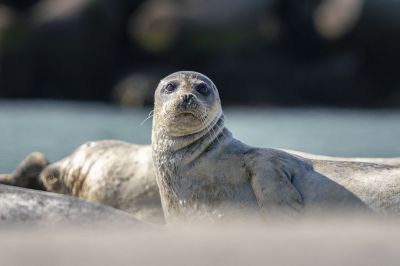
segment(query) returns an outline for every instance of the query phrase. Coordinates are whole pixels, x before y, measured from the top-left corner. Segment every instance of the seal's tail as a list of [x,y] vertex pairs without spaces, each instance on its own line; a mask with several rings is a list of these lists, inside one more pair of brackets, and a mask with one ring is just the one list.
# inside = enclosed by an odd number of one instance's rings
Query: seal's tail
[[13,173],[9,175],[0,175],[0,183],[21,187],[35,189],[44,190],[44,188],[41,184],[39,180],[39,176],[42,171],[49,163],[45,156],[39,152],[34,152],[30,154],[21,162]]

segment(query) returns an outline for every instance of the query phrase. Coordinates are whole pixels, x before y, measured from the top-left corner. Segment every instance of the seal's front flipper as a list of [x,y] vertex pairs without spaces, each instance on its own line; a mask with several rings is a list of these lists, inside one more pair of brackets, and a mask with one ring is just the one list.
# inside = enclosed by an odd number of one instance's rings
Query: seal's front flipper
[[13,173],[9,175],[0,175],[0,183],[21,187],[34,189],[45,190],[43,186],[39,181],[39,176],[42,171],[49,163],[45,156],[39,152],[34,152],[30,154],[21,162]]
[[262,156],[255,154],[252,158],[246,161],[246,165],[248,170],[250,183],[252,187],[258,203],[263,213],[269,217],[274,218],[274,216],[278,218],[282,217],[288,217],[297,216],[303,209],[303,202],[300,194],[290,181],[290,179],[284,171],[283,167],[275,164],[276,159],[266,160],[264,155]]
[[0,184],[1,184],[11,185],[12,183],[12,179],[13,181],[12,175],[8,175],[2,174],[0,176]]

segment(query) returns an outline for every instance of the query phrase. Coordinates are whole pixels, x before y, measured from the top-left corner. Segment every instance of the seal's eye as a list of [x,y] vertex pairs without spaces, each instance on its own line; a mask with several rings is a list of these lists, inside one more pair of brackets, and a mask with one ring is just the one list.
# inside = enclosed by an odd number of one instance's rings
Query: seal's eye
[[165,87],[164,90],[165,88],[165,92],[170,93],[171,93],[176,90],[177,86],[176,84],[171,82],[172,83],[168,83]]
[[210,93],[210,91],[207,85],[203,83],[201,84],[199,84],[196,88],[197,91],[201,94],[205,96],[208,96]]

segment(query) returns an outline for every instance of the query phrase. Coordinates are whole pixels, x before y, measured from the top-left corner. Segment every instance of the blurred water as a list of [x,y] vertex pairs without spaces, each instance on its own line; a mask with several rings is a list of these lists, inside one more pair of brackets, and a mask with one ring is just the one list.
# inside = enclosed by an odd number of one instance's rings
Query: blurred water
[[[233,132],[234,136],[244,142],[255,146],[291,149],[320,154],[338,156],[400,157],[400,123],[400,110],[393,111],[321,109],[317,108],[305,109],[277,108],[232,108],[225,108],[227,126]],[[149,144],[151,137],[151,118],[142,125],[140,123],[146,118],[151,109],[123,109],[108,105],[72,102],[32,101],[0,101],[0,173],[9,172],[29,153],[35,150],[44,152],[51,162],[57,160],[68,154],[81,144],[89,140],[116,139],[143,144]]]

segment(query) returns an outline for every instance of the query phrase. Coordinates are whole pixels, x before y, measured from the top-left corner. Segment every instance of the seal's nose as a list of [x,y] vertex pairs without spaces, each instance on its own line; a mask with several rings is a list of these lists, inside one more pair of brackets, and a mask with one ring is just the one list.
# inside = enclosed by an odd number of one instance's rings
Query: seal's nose
[[185,94],[180,96],[182,101],[182,103],[185,107],[186,106],[192,103],[194,99],[194,95],[192,94]]

